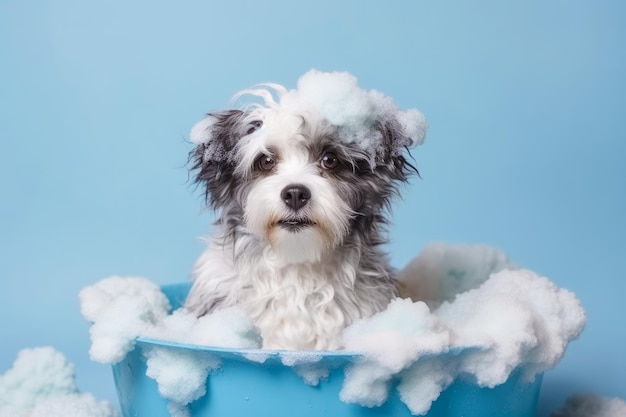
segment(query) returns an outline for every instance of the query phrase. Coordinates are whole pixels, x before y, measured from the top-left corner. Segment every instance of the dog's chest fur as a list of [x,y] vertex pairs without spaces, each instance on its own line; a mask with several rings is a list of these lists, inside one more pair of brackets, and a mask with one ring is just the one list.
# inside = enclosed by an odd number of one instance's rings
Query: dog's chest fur
[[[389,280],[387,285],[381,285],[380,271],[369,270],[360,262],[361,256],[356,249],[341,248],[328,254],[320,262],[283,265],[269,246],[253,252],[241,239],[237,245],[220,245],[214,242],[201,257],[196,265],[194,286],[186,307],[200,314],[204,314],[215,308],[222,308],[235,305],[243,308],[259,328],[263,339],[263,347],[271,349],[317,349],[332,350],[342,348],[341,335],[344,328],[359,318],[369,316],[384,309],[396,292],[395,285]],[[202,297],[211,294],[211,300]],[[201,311],[208,306],[209,310]]]

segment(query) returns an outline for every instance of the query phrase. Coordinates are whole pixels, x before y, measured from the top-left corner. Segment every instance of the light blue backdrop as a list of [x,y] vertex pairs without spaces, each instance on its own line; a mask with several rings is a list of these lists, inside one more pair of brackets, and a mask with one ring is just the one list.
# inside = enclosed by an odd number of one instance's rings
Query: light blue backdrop
[[197,237],[208,231],[212,215],[202,211],[201,195],[190,186],[185,168],[188,130],[207,110],[224,108],[235,91],[268,80],[294,87],[298,76],[311,68],[352,71],[364,87],[377,89],[394,98],[401,107],[420,107],[432,125],[425,145],[413,152],[424,179],[413,181],[395,207],[390,249],[395,266],[403,266],[425,243],[435,240],[488,243],[504,249],[513,259],[577,293],[589,313],[589,324],[581,339],[571,345],[562,363],[546,376],[538,415],[545,416],[573,392],[590,392],[626,398],[625,309],[626,278],[624,272],[626,190],[624,173],[626,88],[626,3],[619,1],[416,1],[396,2],[368,1],[265,2],[261,1],[32,1],[4,0],[0,6],[0,373],[9,368],[20,348],[52,344],[75,363],[80,389],[116,402],[110,368],[88,361],[88,327],[79,314],[78,290],[112,274],[146,276],[158,283],[186,280],[193,261],[203,248]]

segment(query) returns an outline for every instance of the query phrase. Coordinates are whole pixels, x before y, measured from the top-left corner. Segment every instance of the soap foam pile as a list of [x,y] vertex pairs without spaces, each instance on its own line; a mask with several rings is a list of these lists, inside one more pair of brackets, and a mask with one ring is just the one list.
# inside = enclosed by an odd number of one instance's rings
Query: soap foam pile
[[416,258],[412,260],[406,268],[400,272],[398,279],[401,283],[405,292],[409,293],[413,299],[423,301],[432,309],[438,307],[443,301],[451,301],[459,294],[479,287],[493,273],[506,269],[516,270],[520,268],[514,263],[501,251],[486,245],[452,245],[443,243],[433,242],[426,246]]
[[576,297],[569,291],[558,288],[547,279],[527,270],[516,269],[502,252],[483,246],[451,246],[438,244],[429,246],[400,276],[405,282],[416,277],[430,283],[428,302],[436,307],[431,309],[426,303],[401,299],[393,300],[388,309],[370,318],[359,320],[344,332],[345,348],[366,354],[364,360],[348,369],[341,397],[343,401],[369,406],[379,406],[388,399],[391,378],[399,378],[398,390],[401,399],[415,415],[426,414],[434,400],[459,376],[472,377],[479,386],[489,388],[505,383],[513,371],[520,371],[524,380],[531,382],[537,374],[553,367],[561,359],[569,342],[579,336],[586,322],[585,313]]
[[298,108],[297,103],[307,103],[311,105],[332,125],[340,128],[340,139],[346,142],[357,142],[371,154],[375,153],[378,143],[371,138],[375,136],[377,141],[381,140],[381,136],[373,135],[371,130],[378,122],[398,124],[405,136],[397,145],[396,155],[401,152],[401,148],[416,145],[423,143],[427,126],[424,116],[416,109],[400,111],[391,98],[375,90],[364,90],[359,87],[357,78],[346,72],[332,72],[328,73],[312,70],[302,76],[298,81],[296,90],[292,90],[282,98],[286,108]]
[[578,394],[569,398],[562,408],[552,413],[550,417],[626,417],[626,402],[618,397],[611,398],[590,394]]
[[13,367],[0,377],[0,417],[119,417],[118,413],[108,402],[96,400],[91,394],[79,392],[76,386],[73,367],[62,354],[49,347],[20,350]]
[[[102,363],[113,364],[123,360],[127,353],[134,349],[137,336],[189,344],[246,349],[262,347],[259,331],[241,309],[231,308],[198,318],[182,309],[170,313],[171,308],[168,300],[157,285],[143,278],[113,276],[82,290],[79,295],[82,315],[91,322],[90,335],[92,342],[90,353],[92,360]],[[210,371],[221,366],[218,358],[201,352],[157,346],[152,346],[142,352],[147,365],[147,375],[158,383],[160,395],[169,400],[170,413],[176,417],[188,416],[187,405],[206,394],[206,381]]]
[[[229,308],[198,318],[180,309],[175,311],[153,327],[147,327],[142,336],[158,339],[190,344],[209,346],[218,346],[245,349],[260,348],[262,341],[258,330],[243,311],[237,308]],[[179,349],[172,349],[156,346],[152,346],[143,351],[147,366],[147,375],[158,383],[159,391],[162,396],[170,400],[169,407],[172,416],[184,416],[189,414],[185,406],[206,394],[206,381],[210,372],[220,367],[220,360],[209,354]]]
[[[395,385],[401,399],[415,415],[425,414],[441,392],[460,376],[473,378],[479,386],[493,387],[505,382],[513,372],[520,372],[523,379],[531,382],[537,374],[553,367],[561,359],[569,342],[579,336],[585,324],[585,313],[576,297],[569,291],[558,288],[547,279],[527,270],[517,269],[502,252],[490,247],[434,244],[427,247],[401,274],[404,289],[422,288],[413,281],[429,283],[423,293],[429,302],[394,299],[382,313],[356,322],[345,330],[343,337],[345,349],[363,354],[361,359],[348,367],[340,397],[343,401],[370,407],[384,404]],[[122,359],[133,346],[135,337],[140,336],[200,345],[253,349],[262,347],[258,330],[241,309],[230,308],[197,319],[181,309],[169,314],[170,306],[158,287],[145,279],[112,277],[85,289],[80,294],[83,315],[91,321],[92,359],[106,363],[114,363]],[[200,351],[151,346],[143,352],[148,367],[147,374],[158,382],[160,394],[170,401],[170,410],[175,417],[188,415],[187,405],[205,394],[207,376],[221,364],[217,358]],[[283,362],[294,369],[307,383],[315,385],[329,373],[316,363],[322,356],[313,354],[310,360],[295,360],[286,355]],[[263,362],[265,356],[260,354],[249,359]]]
[[[252,96],[260,97],[264,102],[263,106],[251,104],[244,106],[250,112],[258,111],[262,119],[263,108],[271,108],[287,114],[305,115],[310,118],[320,119],[337,130],[337,139],[345,143],[354,143],[364,150],[366,155],[371,155],[370,165],[376,165],[376,156],[380,157],[385,141],[380,129],[381,125],[393,126],[398,135],[391,150],[391,156],[399,156],[405,148],[422,144],[427,130],[427,123],[422,113],[416,109],[400,110],[391,98],[375,90],[365,90],[359,87],[357,78],[346,72],[325,72],[311,70],[298,79],[296,89],[288,90],[278,84],[264,84],[271,89],[260,88],[241,91],[236,97]],[[195,143],[206,142],[208,136],[203,132],[212,128],[213,118],[206,118],[191,129],[190,139]],[[273,92],[277,94],[275,98]]]

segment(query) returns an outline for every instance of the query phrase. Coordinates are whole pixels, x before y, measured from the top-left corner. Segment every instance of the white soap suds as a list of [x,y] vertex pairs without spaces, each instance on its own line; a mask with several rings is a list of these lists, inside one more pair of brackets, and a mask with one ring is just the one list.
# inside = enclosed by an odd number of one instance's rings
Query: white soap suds
[[[570,342],[579,336],[585,324],[585,313],[575,295],[531,271],[517,268],[501,251],[485,246],[435,244],[427,247],[401,274],[404,287],[419,288],[413,281],[427,283],[426,302],[400,298],[393,300],[385,311],[354,323],[343,332],[344,349],[362,355],[345,368],[345,377],[340,397],[343,401],[370,407],[382,405],[388,398],[392,387],[396,386],[400,398],[415,415],[425,414],[436,399],[459,375],[471,376],[480,387],[493,387],[506,382],[513,372],[519,372],[523,381],[532,381],[536,375],[557,365]],[[134,336],[192,345],[217,346],[250,350],[243,355],[250,360],[263,363],[271,355],[260,350],[262,343],[259,331],[240,308],[229,308],[198,318],[181,309],[168,314],[169,304],[158,288],[145,280],[114,277],[81,291],[81,308],[86,318],[94,321],[91,332],[93,347],[92,357],[114,363],[134,347]],[[189,417],[188,405],[206,393],[206,381],[212,371],[221,366],[219,358],[199,349],[155,345],[142,349],[149,376],[157,381],[160,394],[168,400],[170,413],[175,417]],[[283,364],[292,368],[307,384],[316,385],[329,375],[331,361],[324,361],[322,353],[282,352],[279,357]]]
[[[569,342],[579,336],[587,319],[578,299],[569,291],[558,288],[547,279],[527,270],[501,269],[509,263],[498,251],[484,247],[468,248],[460,251],[458,246],[439,245],[424,252],[403,274],[406,281],[410,273],[426,270],[415,264],[432,266],[429,273],[446,279],[447,273],[461,267],[456,275],[470,279],[468,284],[443,285],[444,300],[451,292],[457,295],[449,302],[433,297],[439,307],[429,310],[426,304],[420,301],[414,303],[406,299],[393,301],[388,309],[372,317],[358,321],[344,331],[344,341],[348,349],[365,354],[365,359],[347,370],[341,397],[343,401],[372,407],[382,404],[388,397],[391,377],[399,378],[398,390],[401,398],[414,414],[425,414],[432,403],[460,374],[472,375],[480,387],[494,387],[505,382],[516,369],[521,371],[523,381],[531,382],[536,375],[555,366],[562,357]],[[465,250],[473,256],[462,256]]]
[[452,244],[438,242],[428,244],[399,274],[398,279],[403,288],[403,296],[426,302],[432,308],[436,307],[445,301],[452,301],[457,294],[479,287],[492,273],[505,269],[519,269],[502,251],[486,245]]
[[[142,336],[192,345],[215,346],[242,349],[251,349],[260,348],[262,341],[259,331],[241,308],[231,307],[197,318],[183,309],[178,309],[145,332]],[[151,346],[143,351],[147,366],[146,374],[158,383],[159,393],[170,401],[168,405],[170,413],[173,417],[188,417],[187,405],[206,394],[206,382],[210,372],[222,366],[220,359],[203,351],[157,346]]]
[[450,344],[450,333],[435,316],[430,314],[428,306],[422,302],[413,303],[410,299],[396,299],[391,302],[386,310],[370,318],[357,321],[345,330],[343,337],[345,349],[364,354],[364,358],[346,369],[346,378],[340,396],[344,402],[353,402],[370,407],[382,405],[387,399],[391,379],[424,355],[443,352]]
[[[235,307],[217,311],[199,318],[183,309],[179,309],[169,314],[170,304],[158,286],[143,278],[126,278],[115,276],[103,280],[80,291],[81,311],[86,319],[92,322],[90,333],[92,342],[90,353],[93,360],[113,364],[123,359],[135,346],[137,337],[156,339],[184,344],[246,349],[260,348],[262,342],[259,331],[242,309]],[[157,382],[160,394],[169,401],[168,406],[173,417],[185,417],[189,415],[188,404],[206,394],[206,383],[209,373],[220,366],[219,360],[203,351],[154,345],[146,348],[142,352],[147,365],[147,375]]]
[[166,316],[170,308],[168,300],[157,285],[146,279],[142,278],[113,276],[94,285],[84,288],[79,295],[82,316],[87,320],[93,323],[89,330],[92,343],[90,353],[92,360],[102,363],[116,363],[122,360],[134,347],[136,337],[142,334]]
[[424,139],[427,126],[425,119],[421,112],[415,109],[404,111],[399,110],[392,99],[375,90],[364,90],[359,87],[357,78],[346,72],[323,72],[312,70],[302,76],[298,81],[296,90],[290,91],[285,99],[292,107],[294,102],[301,101],[312,105],[330,124],[339,128],[340,139],[346,142],[357,142],[370,154],[375,155],[383,137],[373,130],[377,123],[398,123],[404,138],[397,143],[393,153],[397,155],[401,153],[402,148],[422,144]]
[[626,403],[623,399],[615,397],[611,398],[592,394],[576,394],[567,399],[563,407],[552,413],[550,417],[626,417]]
[[317,386],[321,380],[326,379],[330,373],[330,368],[326,365],[320,363],[324,357],[316,352],[310,352],[286,351],[279,354],[282,364],[293,369],[296,374],[301,377],[304,382],[308,385]]
[[143,353],[147,368],[146,375],[157,382],[160,395],[168,400],[168,408],[172,417],[189,417],[188,404],[200,398],[206,394],[206,383],[210,372],[221,365],[220,360],[206,352],[156,346],[152,346],[143,350]]
[[454,302],[446,302],[434,313],[454,329],[457,344],[464,346],[482,346],[463,357],[460,370],[476,375],[479,385],[492,387],[504,383],[515,368],[522,368],[524,380],[531,381],[537,373],[550,369],[561,359],[569,342],[579,336],[586,322],[586,315],[579,301],[573,293],[557,287],[547,279],[527,270],[503,270],[492,275],[481,287],[458,295]]
[[245,349],[255,349],[261,347],[262,341],[259,330],[241,307],[229,307],[203,316],[199,318],[183,309],[178,309],[158,322],[155,326],[147,329],[141,336],[195,345],[212,346]]
[[403,376],[397,388],[401,401],[406,404],[413,415],[423,415],[428,412],[432,403],[439,397],[440,393],[448,387],[454,380],[457,373],[456,360],[451,360],[446,356],[433,356],[423,358],[412,364],[410,368],[402,374]]
[[116,417],[120,415],[109,402],[98,400],[91,394],[87,393],[75,393],[71,395],[51,397],[37,404],[33,409],[29,417]]
[[118,413],[108,402],[96,400],[91,394],[79,393],[75,382],[74,367],[62,354],[50,347],[40,347],[42,348],[25,349],[19,352],[13,367],[0,376],[0,417],[118,417]]

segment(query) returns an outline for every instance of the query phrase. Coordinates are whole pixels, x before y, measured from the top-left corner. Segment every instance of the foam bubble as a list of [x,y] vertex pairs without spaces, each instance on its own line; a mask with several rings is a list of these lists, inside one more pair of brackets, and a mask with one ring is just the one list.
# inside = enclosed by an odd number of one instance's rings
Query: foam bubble
[[217,358],[204,352],[177,348],[155,346],[144,349],[143,353],[147,367],[146,375],[157,382],[160,395],[169,400],[168,408],[173,417],[184,417],[188,415],[187,405],[206,394],[206,382],[209,374],[213,369],[217,369],[221,364]]
[[92,323],[90,330],[91,343],[90,354],[92,360],[103,363],[115,363],[121,361],[134,347],[136,337],[141,335],[167,315],[170,308],[168,300],[155,284],[146,279],[131,277],[126,278],[115,276],[101,281],[94,285],[84,288],[79,295],[81,307],[81,312],[85,318]]
[[76,392],[73,365],[59,352],[50,347],[42,347],[31,349],[25,349],[19,352],[12,368],[0,377],[0,408],[10,405],[19,410],[32,409],[38,400],[52,396],[72,394]]
[[29,348],[19,352],[13,367],[0,377],[0,416],[5,417],[119,417],[117,412],[108,402],[96,400],[91,394],[80,393],[75,383],[74,367],[62,354],[51,347]]
[[397,299],[392,301],[386,310],[370,318],[359,320],[345,330],[343,337],[346,349],[365,354],[364,358],[346,369],[346,378],[340,396],[343,401],[350,403],[357,403],[369,407],[382,405],[387,399],[391,379],[407,368],[424,355],[446,352],[450,343],[450,334],[448,329],[434,316],[424,302],[414,302],[407,299]]
[[95,284],[85,288],[79,293],[79,297],[81,304],[81,313],[85,319],[91,322],[95,322],[99,320],[101,316],[111,309],[110,304],[123,297],[129,297],[128,302],[132,303],[134,299],[140,299],[144,300],[149,309],[155,312],[160,311],[159,317],[164,316],[169,309],[169,304],[166,298],[157,285],[147,279],[139,277],[128,277],[112,276]]
[[404,402],[414,415],[422,415],[428,412],[432,403],[439,397],[440,393],[444,390],[452,383],[457,372],[455,361],[445,357],[429,357],[423,358],[412,364],[410,368],[405,372],[403,377],[397,388],[402,402]]
[[[123,278],[114,275],[80,291],[81,311],[86,319],[92,321],[90,332],[92,342],[90,353],[93,360],[105,363],[116,363],[123,359],[135,346],[136,337],[152,338],[186,344],[246,349],[260,348],[262,343],[259,331],[242,309],[234,307],[221,310],[198,318],[184,309],[179,309],[169,314],[170,306],[168,300],[156,285],[143,278]],[[186,417],[189,413],[188,404],[206,393],[206,381],[210,372],[221,365],[218,359],[201,351],[175,347],[153,346],[142,350],[147,364],[147,375],[157,382],[160,395],[167,399],[170,412],[174,417]]]
[[526,380],[532,380],[536,374],[551,368],[560,360],[569,342],[579,336],[586,322],[585,313],[576,297],[569,291],[558,288],[547,279],[527,270],[504,270],[492,275],[481,287],[458,295],[453,302],[445,302],[435,313],[454,330],[456,343],[465,346],[482,346],[463,358],[460,370],[474,375],[480,385],[492,387],[504,383],[514,369],[522,368]]
[[309,352],[287,351],[280,354],[281,363],[286,366],[291,367],[296,374],[301,377],[304,382],[308,385],[317,386],[320,382],[328,377],[330,373],[330,367],[325,364],[321,364],[323,357],[319,354],[315,352]]
[[116,417],[120,415],[109,402],[98,400],[91,394],[87,393],[76,393],[68,395],[52,397],[43,401],[35,406],[32,411],[29,417]]
[[[294,105],[298,103],[306,103],[325,120],[333,126],[338,128],[339,140],[348,143],[356,143],[373,158],[381,153],[384,139],[379,129],[381,125],[393,126],[396,133],[390,152],[392,156],[398,156],[403,152],[404,148],[422,144],[427,130],[427,123],[422,113],[416,109],[401,111],[391,98],[375,90],[365,90],[359,87],[357,78],[346,72],[323,72],[316,70],[311,70],[298,79],[297,90],[291,90],[283,99],[289,107],[301,108],[304,104]],[[371,165],[376,163],[372,158]]]
[[427,244],[418,255],[400,273],[398,279],[403,287],[403,292],[409,297],[426,302],[431,307],[436,307],[445,301],[452,301],[457,294],[479,287],[492,273],[505,269],[519,269],[501,250],[485,245],[455,244],[448,244],[441,242]]
[[[386,310],[368,319],[360,320],[344,331],[344,341],[347,348],[365,354],[365,359],[348,369],[341,394],[342,401],[369,406],[381,405],[389,396],[390,380],[394,377],[400,380],[398,387],[400,397],[415,414],[424,414],[445,388],[461,374],[471,375],[479,386],[493,387],[505,382],[514,370],[521,370],[523,379],[530,382],[537,374],[553,367],[561,359],[569,342],[580,336],[586,321],[585,313],[577,298],[569,291],[557,288],[553,283],[531,271],[502,269],[511,263],[498,251],[484,247],[464,248],[453,246],[439,245],[423,253],[403,274],[406,283],[412,273],[427,271],[433,287],[444,290],[433,292],[437,307],[431,311],[424,302],[413,302],[407,299],[393,301]],[[450,271],[457,271],[453,276],[470,282],[450,284]],[[422,277],[418,275],[411,278],[419,281]],[[441,298],[450,300],[441,302]]]

